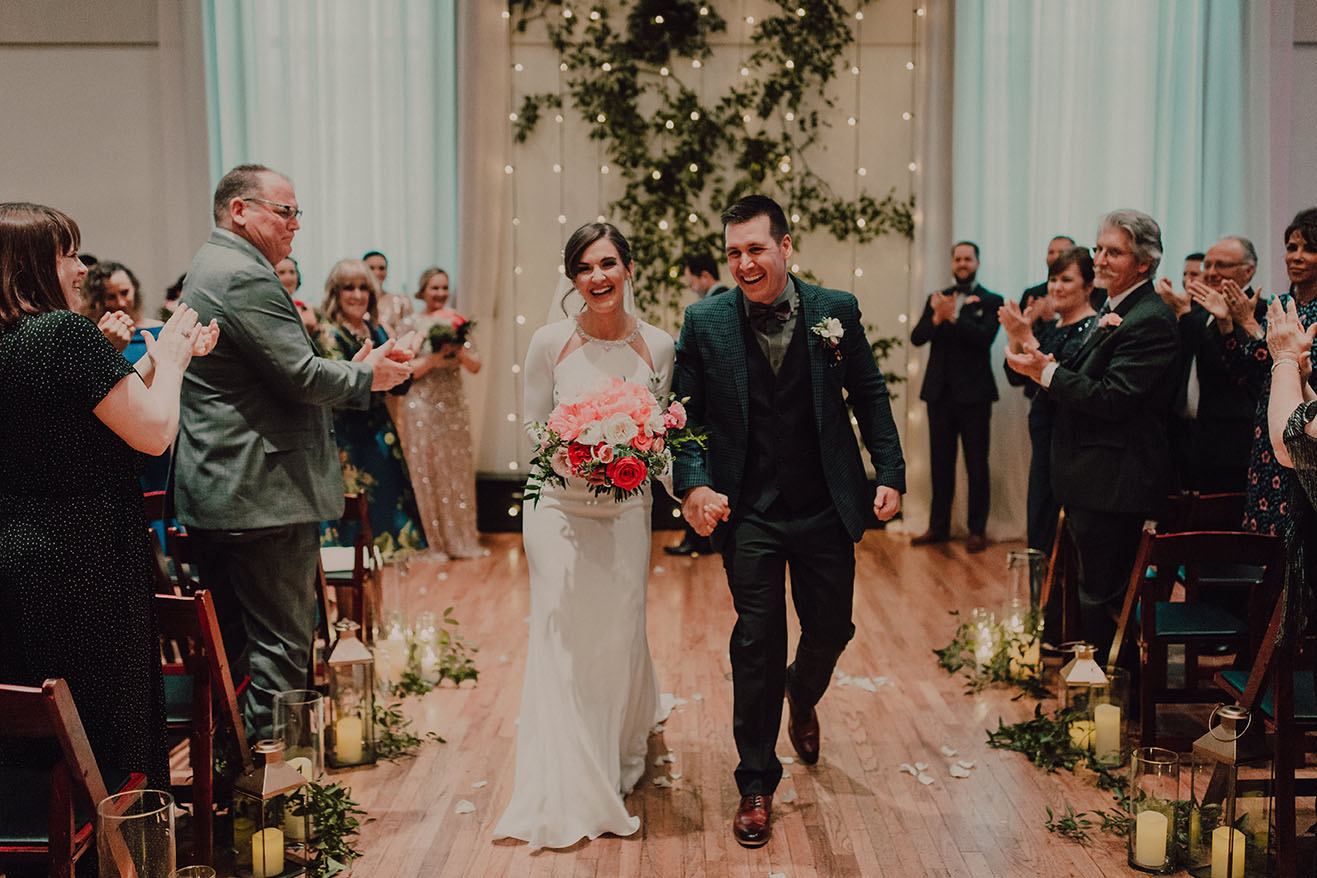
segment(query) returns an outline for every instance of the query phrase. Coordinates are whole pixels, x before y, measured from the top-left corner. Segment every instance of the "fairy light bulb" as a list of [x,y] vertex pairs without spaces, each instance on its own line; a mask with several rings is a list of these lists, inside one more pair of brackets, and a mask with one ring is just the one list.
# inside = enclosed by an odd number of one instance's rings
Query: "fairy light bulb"
[[789,111],[785,113],[784,119],[789,122],[795,120],[795,114]]
[[702,66],[702,62],[698,59],[692,59],[691,66],[696,69],[700,69]]
[[571,9],[564,7],[562,14],[565,19],[569,19],[573,17],[573,13]]
[[855,117],[852,116],[847,118],[847,124],[852,127],[853,127],[858,123]]
[[555,174],[560,174],[562,171],[562,166],[558,163],[554,163],[552,169]]
[[605,72],[609,72],[613,69],[611,63],[607,62],[603,62],[601,65],[601,69]]
[[518,217],[513,217],[511,222],[514,227],[518,227],[520,225],[520,221]]
[[664,23],[664,17],[661,15],[657,15],[653,19],[655,24],[660,24],[660,25]]
[[509,461],[508,466],[509,471],[516,471],[519,467],[519,462],[515,461]]
[[602,174],[610,174],[610,165],[603,165],[600,169]]
[[664,219],[659,221],[658,225],[658,229],[666,231],[669,227],[668,221]]
[[524,325],[526,321],[526,318],[524,314],[517,314],[515,320],[518,325]]
[[503,10],[501,13],[501,18],[506,20],[510,18],[510,12],[507,10]]
[[784,65],[787,69],[794,69],[795,65],[793,59],[788,59]]
[[754,25],[755,21],[754,16],[748,16],[744,19],[747,25]]
[[902,119],[909,122],[912,118],[912,114],[908,111],[902,112]]
[[519,265],[514,267],[514,274],[518,276],[522,275],[523,271],[523,267]]
[[798,17],[805,17],[807,11],[803,7],[799,7],[795,10]]
[[507,421],[513,423],[516,421],[516,416],[515,412],[509,412],[506,416]]
[[867,176],[867,168],[863,167],[857,168],[857,174],[860,176]]
[[504,170],[505,174],[510,175],[514,172],[514,166],[510,165],[505,165]]
[[698,111],[692,111],[690,114],[690,119],[693,121],[697,121],[700,119],[700,115]]
[[859,217],[856,221],[857,227],[863,229],[867,225],[865,217]]
[[863,277],[863,269],[857,267],[854,270],[854,276],[858,278]]
[[602,123],[606,122],[607,117],[605,113],[600,113],[596,115],[597,122]]
[[675,123],[671,120],[667,120],[665,123],[665,127],[667,130],[671,130],[675,128]]
[[693,212],[689,214],[687,218],[689,223],[694,223],[698,221],[698,215]]
[[898,322],[902,324],[906,324],[908,320],[907,314],[903,313],[898,315]]
[[911,161],[907,166],[909,171],[913,172],[917,170],[917,166],[916,162]]
[[520,364],[515,363],[511,366],[511,370],[514,375],[520,373],[521,369]]
[[860,71],[859,67],[853,65],[850,69],[851,75],[859,75]]
[[739,71],[740,75],[744,77],[749,75],[750,71],[748,67],[742,66]]
[[518,114],[515,112],[511,112],[508,117],[510,121],[516,122],[518,118]]
[[905,69],[909,71],[914,70],[914,61],[907,61],[905,65]]
[[659,72],[661,76],[665,77],[669,76],[670,72],[669,68],[665,66],[661,67]]
[[560,113],[555,116],[555,122],[559,124],[563,123],[564,118]]
[[514,65],[514,69],[516,72],[520,72],[524,71],[524,65],[519,62]]
[[855,19],[858,21],[862,21],[864,17],[862,10],[855,13]]
[[651,178],[656,181],[661,179],[662,175],[661,171],[655,168],[651,173]]
[[792,223],[800,223],[800,215],[797,213],[793,213],[791,216]]
[[558,221],[560,225],[567,223],[567,217],[561,213],[558,217]]

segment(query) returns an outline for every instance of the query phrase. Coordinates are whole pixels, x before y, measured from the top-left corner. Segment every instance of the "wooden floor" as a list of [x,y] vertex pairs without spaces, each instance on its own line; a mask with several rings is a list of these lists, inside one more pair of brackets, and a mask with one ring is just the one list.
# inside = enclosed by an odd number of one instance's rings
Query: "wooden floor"
[[[738,797],[731,773],[736,761],[731,734],[731,689],[727,645],[734,617],[718,557],[671,558],[660,549],[678,535],[660,532],[654,538],[648,608],[649,639],[662,690],[681,700],[651,745],[648,773],[626,803],[642,827],[632,838],[605,837],[564,850],[530,853],[523,843],[490,840],[491,830],[512,791],[517,714],[526,646],[529,580],[518,534],[484,536],[490,555],[464,562],[413,562],[403,587],[389,585],[408,613],[452,607],[466,637],[478,644],[479,684],[469,689],[448,686],[404,703],[419,729],[440,732],[448,743],[427,745],[417,757],[339,775],[375,821],[364,827],[355,878],[411,878],[415,876],[861,876],[1130,876],[1123,840],[1095,832],[1095,842],[1086,848],[1044,830],[1045,810],[1111,808],[1111,796],[1069,773],[1045,774],[1016,754],[988,749],[984,729],[1031,716],[1034,702],[1007,688],[968,697],[961,682],[939,669],[930,650],[949,641],[957,625],[947,610],[999,605],[1005,588],[1008,543],[993,545],[982,555],[968,556],[960,543],[911,550],[902,534],[871,530],[857,549],[855,636],[838,669],[854,677],[887,677],[874,693],[855,685],[833,685],[818,707],[823,733],[822,759],[814,768],[792,763],[775,799],[774,837],[766,847],[750,852],[733,843],[729,825]],[[949,777],[944,745],[976,764],[966,780]],[[926,762],[934,783],[924,786],[898,766]],[[672,751],[673,764],[655,768],[654,756]],[[794,754],[783,729],[777,752]],[[463,799],[475,806],[471,813],[456,813]],[[651,780],[671,776],[670,789]]]

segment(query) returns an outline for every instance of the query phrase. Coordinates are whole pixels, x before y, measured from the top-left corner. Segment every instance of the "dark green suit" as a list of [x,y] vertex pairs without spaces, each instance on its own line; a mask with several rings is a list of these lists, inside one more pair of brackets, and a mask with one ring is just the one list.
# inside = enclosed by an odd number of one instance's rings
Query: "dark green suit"
[[213,592],[235,680],[252,677],[242,699],[250,734],[269,737],[272,697],[280,691],[303,688],[313,633],[315,564],[318,558],[318,521],[340,518],[344,510],[343,483],[332,425],[332,406],[366,408],[373,374],[368,365],[318,358],[292,302],[268,262],[248,240],[218,228],[198,253],[188,271],[180,301],[196,309],[203,324],[216,319],[221,333],[213,353],[194,360],[183,380],[174,492],[177,515],[196,543],[202,584]]
[[[705,299],[688,307],[677,347],[673,391],[686,398],[689,422],[708,431],[707,450],[686,450],[674,463],[674,487],[679,496],[702,484],[728,496],[731,518],[717,527],[712,539],[722,555],[738,618],[730,643],[734,688],[734,733],[741,761],[735,775],[742,795],[772,795],[782,772],[773,750],[780,724],[784,686],[800,708],[814,705],[824,693],[838,657],[854,632],[851,616],[855,543],[862,535],[874,498],[860,455],[846,403],[850,402],[880,484],[905,491],[904,462],[885,384],[874,361],[853,295],[794,280],[799,297],[800,313],[783,331],[802,334],[791,338],[795,348],[775,376],[747,324],[741,290]],[[804,507],[790,503],[790,491],[770,492],[771,504],[755,507],[753,500],[765,497],[764,486],[747,481],[747,472],[773,444],[812,448],[819,458],[808,463],[826,482],[822,503]],[[803,629],[794,664],[786,668],[785,571],[790,564],[793,600]],[[844,333],[835,348],[810,329],[829,317],[839,319]],[[761,384],[777,386],[808,387],[808,399],[776,397]],[[766,406],[783,415],[765,424],[762,414]],[[790,435],[790,424],[806,432],[804,440]],[[808,369],[806,378],[787,368]]]

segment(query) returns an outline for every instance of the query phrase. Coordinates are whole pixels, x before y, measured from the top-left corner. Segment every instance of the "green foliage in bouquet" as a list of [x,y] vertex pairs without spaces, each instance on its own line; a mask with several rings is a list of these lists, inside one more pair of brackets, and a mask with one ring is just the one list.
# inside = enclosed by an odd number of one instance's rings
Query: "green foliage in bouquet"
[[446,345],[453,345],[460,346],[465,344],[471,331],[475,325],[475,321],[463,320],[455,325],[451,325],[442,321],[436,321],[430,328],[427,334],[426,341],[428,348],[431,352],[437,353]]

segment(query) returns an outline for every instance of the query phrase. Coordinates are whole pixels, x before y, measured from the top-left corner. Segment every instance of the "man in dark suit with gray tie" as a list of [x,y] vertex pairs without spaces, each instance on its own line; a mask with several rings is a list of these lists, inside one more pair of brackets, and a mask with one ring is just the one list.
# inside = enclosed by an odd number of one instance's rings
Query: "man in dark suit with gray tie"
[[1161,231],[1153,218],[1133,210],[1116,210],[1101,218],[1094,254],[1095,281],[1109,292],[1098,320],[1067,368],[1036,349],[1007,354],[1008,365],[1042,385],[1057,405],[1052,442],[1052,477],[1054,494],[1064,509],[1080,560],[1080,621],[1083,637],[1104,655],[1115,633],[1115,614],[1123,597],[1145,521],[1168,489],[1170,465],[1166,425],[1178,375],[1179,340],[1175,317],[1154,289],[1152,280],[1162,255]]
[[391,341],[372,351],[368,343],[352,363],[318,357],[293,303],[273,270],[289,252],[301,212],[290,180],[262,165],[242,165],[227,173],[217,186],[213,207],[216,227],[188,270],[180,300],[220,326],[221,340],[209,357],[196,360],[184,379],[174,473],[175,513],[195,543],[201,583],[212,592],[235,682],[250,677],[241,699],[249,736],[270,737],[273,697],[281,691],[305,688],[315,619],[314,586],[319,550],[318,522],[341,517],[344,507],[343,483],[332,425],[332,406],[366,409],[371,390],[388,390],[410,376],[410,350]]
[[[851,617],[855,566],[853,543],[861,539],[869,513],[887,521],[899,511],[904,487],[904,462],[885,384],[865,337],[855,296],[806,283],[787,272],[792,245],[783,208],[767,197],[755,195],[740,199],[722,214],[728,265],[738,288],[687,307],[677,351],[672,390],[687,401],[689,424],[708,430],[707,449],[684,448],[674,464],[674,485],[686,519],[720,551],[738,617],[730,642],[734,697],[733,732],[740,760],[734,775],[742,797],[732,825],[735,841],[746,847],[760,847],[771,835],[771,800],[783,772],[775,753],[784,693],[789,707],[788,734],[802,761],[812,765],[820,756],[820,727],[815,707],[830,682],[837,659],[855,633]],[[794,661],[788,667],[785,572],[789,565],[801,635]],[[852,411],[876,472],[877,489],[871,493],[851,423]]]

